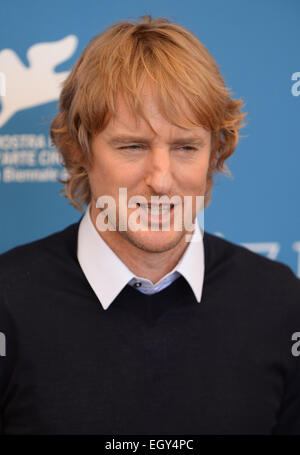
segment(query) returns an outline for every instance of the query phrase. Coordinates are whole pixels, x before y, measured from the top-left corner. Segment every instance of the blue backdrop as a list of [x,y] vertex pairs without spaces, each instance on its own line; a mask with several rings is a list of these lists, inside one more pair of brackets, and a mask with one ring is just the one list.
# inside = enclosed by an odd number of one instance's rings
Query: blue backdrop
[[23,0],[1,0],[0,55],[0,196],[1,212],[0,235],[0,253],[20,244],[29,242],[63,228],[79,219],[81,215],[59,193],[61,186],[55,179],[63,174],[56,151],[50,145],[48,135],[50,121],[56,112],[58,92],[55,86],[65,76],[91,38],[99,33],[112,23],[124,19],[135,19],[142,14],[150,14],[154,17],[164,16],[189,28],[203,42],[219,64],[223,77],[236,98],[243,98],[248,116],[238,147],[228,163],[234,178],[230,179],[222,176],[216,178],[211,204],[205,212],[205,229],[274,259],[286,263],[300,276],[300,244],[299,185],[300,163],[299,138],[300,84],[299,32],[300,0],[193,0],[181,2],[158,0],[97,1],[53,0],[49,1]]

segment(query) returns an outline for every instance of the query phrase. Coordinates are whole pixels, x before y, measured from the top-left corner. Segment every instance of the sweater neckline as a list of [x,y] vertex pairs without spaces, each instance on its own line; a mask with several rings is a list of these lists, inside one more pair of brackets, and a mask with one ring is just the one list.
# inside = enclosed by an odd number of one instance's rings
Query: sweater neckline
[[[196,299],[194,294],[190,286],[184,277],[182,275],[169,286],[163,289],[159,292],[151,295],[144,294],[133,287],[127,284],[117,296],[112,305],[107,309],[102,311],[113,313],[115,308],[122,309],[136,310],[138,312],[144,312],[143,307],[148,307],[147,313],[152,313],[159,315],[169,310],[178,309],[187,305],[192,306],[201,305],[202,299],[199,304]],[[77,240],[79,225],[84,215],[75,223],[67,227],[63,230],[66,238],[67,247],[72,258],[73,264],[77,271],[79,277],[83,280],[90,291],[94,292],[90,286],[80,266],[77,256]],[[204,230],[203,244],[204,248],[205,274],[204,281],[206,280],[209,267],[209,259],[208,242],[210,235]]]

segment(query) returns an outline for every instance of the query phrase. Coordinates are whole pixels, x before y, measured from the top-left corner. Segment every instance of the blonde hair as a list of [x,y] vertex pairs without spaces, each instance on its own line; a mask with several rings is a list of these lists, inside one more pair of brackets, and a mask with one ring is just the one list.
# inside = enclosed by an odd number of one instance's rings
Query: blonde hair
[[[203,44],[187,29],[164,18],[152,19],[150,15],[140,17],[137,22],[123,21],[114,24],[90,41],[71,71],[63,86],[59,101],[59,112],[52,121],[50,132],[52,141],[61,154],[69,177],[64,180],[58,180],[65,185],[62,193],[76,209],[83,211],[83,204],[87,204],[92,200],[88,176],[86,169],[93,164],[90,146],[92,137],[104,129],[112,116],[116,114],[116,98],[119,91],[124,96],[129,108],[134,116],[140,115],[147,121],[143,113],[140,95],[146,78],[150,78],[155,88],[161,112],[169,122],[184,128],[202,126],[212,133],[212,146],[205,198],[205,207],[210,202],[214,171],[231,175],[224,161],[234,152],[238,141],[240,128],[244,126],[241,109],[243,100],[233,100],[218,69],[217,64]],[[182,115],[182,106],[178,102],[179,93],[183,98],[193,114],[192,118]]]

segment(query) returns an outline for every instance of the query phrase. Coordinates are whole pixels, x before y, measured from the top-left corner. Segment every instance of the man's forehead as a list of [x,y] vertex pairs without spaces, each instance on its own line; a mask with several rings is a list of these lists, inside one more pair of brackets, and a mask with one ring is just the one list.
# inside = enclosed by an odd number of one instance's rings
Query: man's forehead
[[[137,112],[133,113],[123,97],[119,96],[116,106],[116,114],[112,116],[103,133],[104,137],[121,136],[135,136],[146,136],[154,138],[158,135],[179,136],[186,137],[193,136],[197,136],[205,137],[206,134],[210,134],[201,126],[191,126],[188,128],[183,128],[171,122],[164,117],[160,111],[158,103],[156,102],[154,98],[147,97],[142,107],[146,120]],[[187,117],[183,110],[181,119],[183,123],[187,121]]]
[[188,129],[184,129],[175,125],[173,125],[165,120],[166,124],[162,125],[152,124],[153,130],[151,129],[143,119],[135,125],[130,125],[129,122],[118,122],[111,119],[111,121],[102,133],[103,137],[107,140],[113,140],[114,142],[147,141],[151,141],[161,136],[169,139],[170,140],[174,140],[178,138],[178,140],[183,139],[195,141],[198,139],[204,139],[210,134],[201,126]]

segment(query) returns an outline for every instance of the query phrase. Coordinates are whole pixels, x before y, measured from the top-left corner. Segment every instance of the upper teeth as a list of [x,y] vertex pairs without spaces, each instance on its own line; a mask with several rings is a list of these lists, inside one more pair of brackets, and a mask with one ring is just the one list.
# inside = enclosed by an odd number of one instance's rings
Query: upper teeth
[[154,214],[165,213],[169,211],[170,210],[170,206],[169,204],[151,205],[150,206],[147,204],[140,204],[141,207],[146,210],[149,211]]

